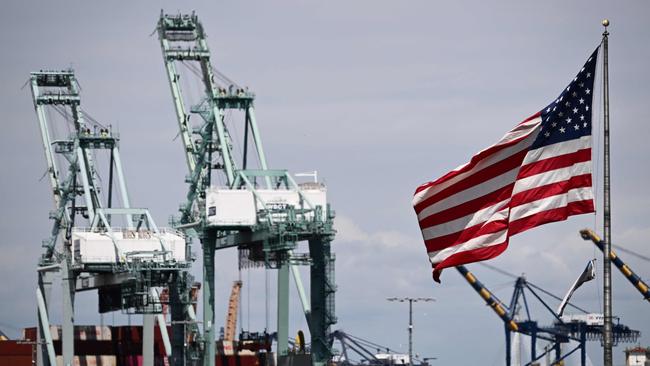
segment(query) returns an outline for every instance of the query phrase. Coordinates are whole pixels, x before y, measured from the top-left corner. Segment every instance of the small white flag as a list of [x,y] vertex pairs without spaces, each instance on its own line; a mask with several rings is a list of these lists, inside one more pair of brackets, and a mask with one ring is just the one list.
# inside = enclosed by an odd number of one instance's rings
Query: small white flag
[[558,317],[561,317],[566,306],[570,298],[577,288],[579,288],[582,284],[591,280],[596,277],[596,271],[594,263],[595,263],[595,259],[591,259],[588,263],[584,271],[583,272],[574,283],[569,290],[562,301],[557,311]]

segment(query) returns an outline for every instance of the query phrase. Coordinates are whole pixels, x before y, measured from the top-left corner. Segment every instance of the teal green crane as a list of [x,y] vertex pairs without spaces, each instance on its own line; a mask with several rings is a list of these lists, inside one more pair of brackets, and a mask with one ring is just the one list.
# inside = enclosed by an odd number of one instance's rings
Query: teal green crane
[[[147,365],[153,365],[153,352],[154,318],[158,319],[169,356],[172,349],[160,310],[156,288],[169,286],[173,320],[186,320],[190,299],[183,299],[190,278],[186,270],[189,265],[184,253],[171,251],[170,238],[183,240],[183,236],[157,227],[147,208],[132,208],[122,167],[118,136],[111,127],[100,124],[82,110],[77,80],[72,70],[32,72],[30,76],[32,98],[38,121],[46,160],[46,174],[49,179],[55,209],[49,214],[54,223],[50,235],[43,243],[45,251],[39,261],[37,298],[39,341],[37,345],[37,364],[50,366],[56,363],[49,323],[48,308],[53,276],[59,274],[63,289],[62,349],[63,364],[72,364],[74,355],[74,300],[76,291],[98,290],[100,312],[120,310],[144,315],[143,362]],[[125,235],[144,239],[153,249],[131,248],[122,245]],[[94,241],[93,254],[84,258],[81,241],[86,237]],[[98,164],[101,155],[107,155],[108,168]],[[175,347],[183,347],[183,336],[174,339]],[[113,198],[118,192],[122,202],[116,203]],[[89,259],[102,252],[102,260]],[[106,173],[104,180],[100,179],[100,172]],[[61,114],[59,120],[50,117]],[[112,186],[116,179],[117,190]]]
[[[289,273],[293,271],[311,334],[313,364],[322,366],[331,356],[330,326],[336,323],[334,312],[334,257],[330,249],[335,233],[333,226],[334,213],[326,202],[316,201],[306,187],[298,185],[286,170],[269,169],[255,115],[253,93],[225,78],[212,67],[211,57],[203,27],[195,14],[166,15],[161,13],[157,28],[188,172],[186,180],[189,186],[185,201],[181,204],[179,228],[200,239],[203,253],[203,319],[205,346],[204,365],[213,365],[215,361],[215,336],[214,260],[215,250],[237,246],[246,255],[248,260],[278,269],[278,355],[288,355]],[[181,89],[181,75],[179,67],[201,79],[203,99],[189,108]],[[230,132],[228,116],[234,113],[243,115],[243,150],[240,163],[233,147],[235,142]],[[310,266],[310,300],[304,295],[296,265],[307,262]],[[309,251],[307,261],[292,253],[301,241],[308,241]],[[245,219],[217,221],[220,215],[231,216],[241,208],[243,214],[254,212]],[[227,207],[219,204],[221,197],[226,201],[230,197],[240,203]],[[249,168],[254,157],[258,163],[256,169]],[[248,151],[251,138],[254,152]],[[224,79],[225,83],[217,83],[218,78]]]

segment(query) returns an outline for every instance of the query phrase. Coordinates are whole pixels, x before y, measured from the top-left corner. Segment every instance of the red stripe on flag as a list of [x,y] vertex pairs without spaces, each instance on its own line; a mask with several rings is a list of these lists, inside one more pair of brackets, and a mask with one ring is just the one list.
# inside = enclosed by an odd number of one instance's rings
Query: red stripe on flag
[[464,179],[446,188],[432,196],[420,202],[414,206],[417,214],[418,214],[429,205],[467,189],[473,187],[507,172],[521,165],[522,162],[528,152],[527,148],[526,148],[496,163],[476,172]]
[[[531,134],[526,134],[526,135],[506,143],[494,145],[484,150],[473,156],[469,163],[468,163],[458,170],[454,170],[441,177],[436,180],[421,185],[416,189],[415,194],[416,194],[427,188],[444,182],[458,175],[471,170],[473,168],[481,161],[486,158],[497,153],[506,148],[516,144],[530,135]],[[541,116],[541,112],[538,112],[520,123],[520,125]]]
[[509,205],[511,208],[545,198],[562,194],[567,192],[572,189],[592,186],[592,174],[585,174],[583,175],[579,175],[573,176],[569,179],[564,181],[551,183],[521,192],[517,193],[513,195]]
[[566,220],[569,216],[587,213],[595,212],[593,201],[592,199],[587,200],[571,202],[565,206],[545,211],[510,222],[509,234],[511,236],[543,224],[553,222]]
[[518,124],[519,125],[523,124],[541,116],[542,112],[540,111],[527,118]]
[[513,182],[504,187],[485,195],[431,215],[425,218],[420,221],[420,227],[422,229],[437,225],[457,219],[468,215],[482,209],[486,208],[506,199],[511,195],[514,184]]
[[483,235],[495,233],[503,230],[508,227],[508,219],[501,220],[493,221],[486,223],[481,223],[465,229],[461,231],[431,239],[424,241],[428,252],[432,252],[444,249],[461,244],[475,237]]
[[518,179],[529,177],[544,172],[567,167],[580,162],[591,161],[591,148],[585,148],[572,153],[562,155],[541,160],[528,164],[522,167],[519,173]]
[[450,256],[441,262],[434,266],[433,273],[433,277],[436,282],[440,282],[440,276],[442,269],[468,263],[490,259],[495,257],[502,253],[508,247],[508,239],[503,243],[497,244],[472,250],[457,253]]

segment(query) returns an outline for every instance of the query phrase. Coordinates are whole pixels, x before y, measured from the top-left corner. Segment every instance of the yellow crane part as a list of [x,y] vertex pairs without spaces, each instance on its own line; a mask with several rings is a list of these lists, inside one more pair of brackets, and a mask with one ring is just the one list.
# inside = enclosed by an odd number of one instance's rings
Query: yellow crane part
[[[610,249],[609,256],[611,261],[628,280],[644,297],[644,299],[650,301],[650,287],[637,275],[632,270],[627,264],[623,262],[620,258],[614,251]],[[579,232],[584,240],[591,240],[604,254],[605,248],[603,240],[593,231],[589,229],[584,229]]]

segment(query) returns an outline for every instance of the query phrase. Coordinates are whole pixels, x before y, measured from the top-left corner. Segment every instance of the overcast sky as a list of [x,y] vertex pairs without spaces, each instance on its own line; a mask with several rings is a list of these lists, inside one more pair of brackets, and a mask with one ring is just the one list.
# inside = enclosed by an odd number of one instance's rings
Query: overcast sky
[[[407,352],[407,305],[386,302],[387,296],[435,297],[437,302],[414,305],[414,349],[422,357],[438,357],[437,364],[496,365],[504,364],[503,324],[454,270],[444,271],[441,284],[434,284],[411,203],[414,188],[467,161],[471,155],[497,141],[509,128],[550,103],[574,76],[601,39],[601,18],[611,19],[610,56],[612,149],[613,242],[648,256],[650,199],[647,193],[650,125],[650,75],[647,70],[650,53],[650,3],[643,1],[522,2],[334,1],[327,2],[275,1],[124,3],[67,1],[49,2],[23,1],[5,2],[0,17],[0,102],[4,127],[0,136],[1,186],[0,329],[12,335],[35,323],[36,262],[52,224],[47,215],[52,206],[43,153],[29,88],[22,88],[32,70],[74,67],[82,88],[82,106],[98,120],[119,127],[123,162],[133,205],[150,208],[159,225],[164,225],[184,198],[186,169],[171,99],[155,29],[161,7],[171,13],[197,11],[206,28],[215,66],[234,80],[255,90],[257,115],[270,166],[300,172],[316,169],[328,185],[330,202],[336,211],[337,326],[348,333]],[[585,226],[602,232],[601,215],[585,215],[530,231],[512,238],[508,251],[488,263],[518,275],[524,273],[531,282],[562,296],[589,259],[603,256],[577,234]],[[614,268],[614,312],[622,322],[643,332],[640,344],[650,346],[650,307]],[[244,327],[256,332],[264,328],[264,271],[243,272]],[[237,278],[235,251],[217,253],[217,324],[223,324],[231,282]],[[511,297],[513,279],[473,264],[475,274],[505,302]],[[576,292],[574,303],[593,312],[601,311],[601,277]],[[95,294],[79,294],[76,319],[79,324],[99,323]],[[307,328],[294,295],[290,333]],[[648,262],[620,253],[640,276],[649,279]],[[589,342],[588,353],[596,366],[603,354],[598,342]],[[624,364],[622,346],[615,349],[616,364]],[[52,322],[60,321],[59,304],[52,306]],[[537,310],[541,325],[551,320]],[[199,278],[200,262],[192,270]],[[115,325],[126,320],[116,315]],[[596,169],[602,173],[602,157]],[[596,129],[602,118],[594,117]]]

